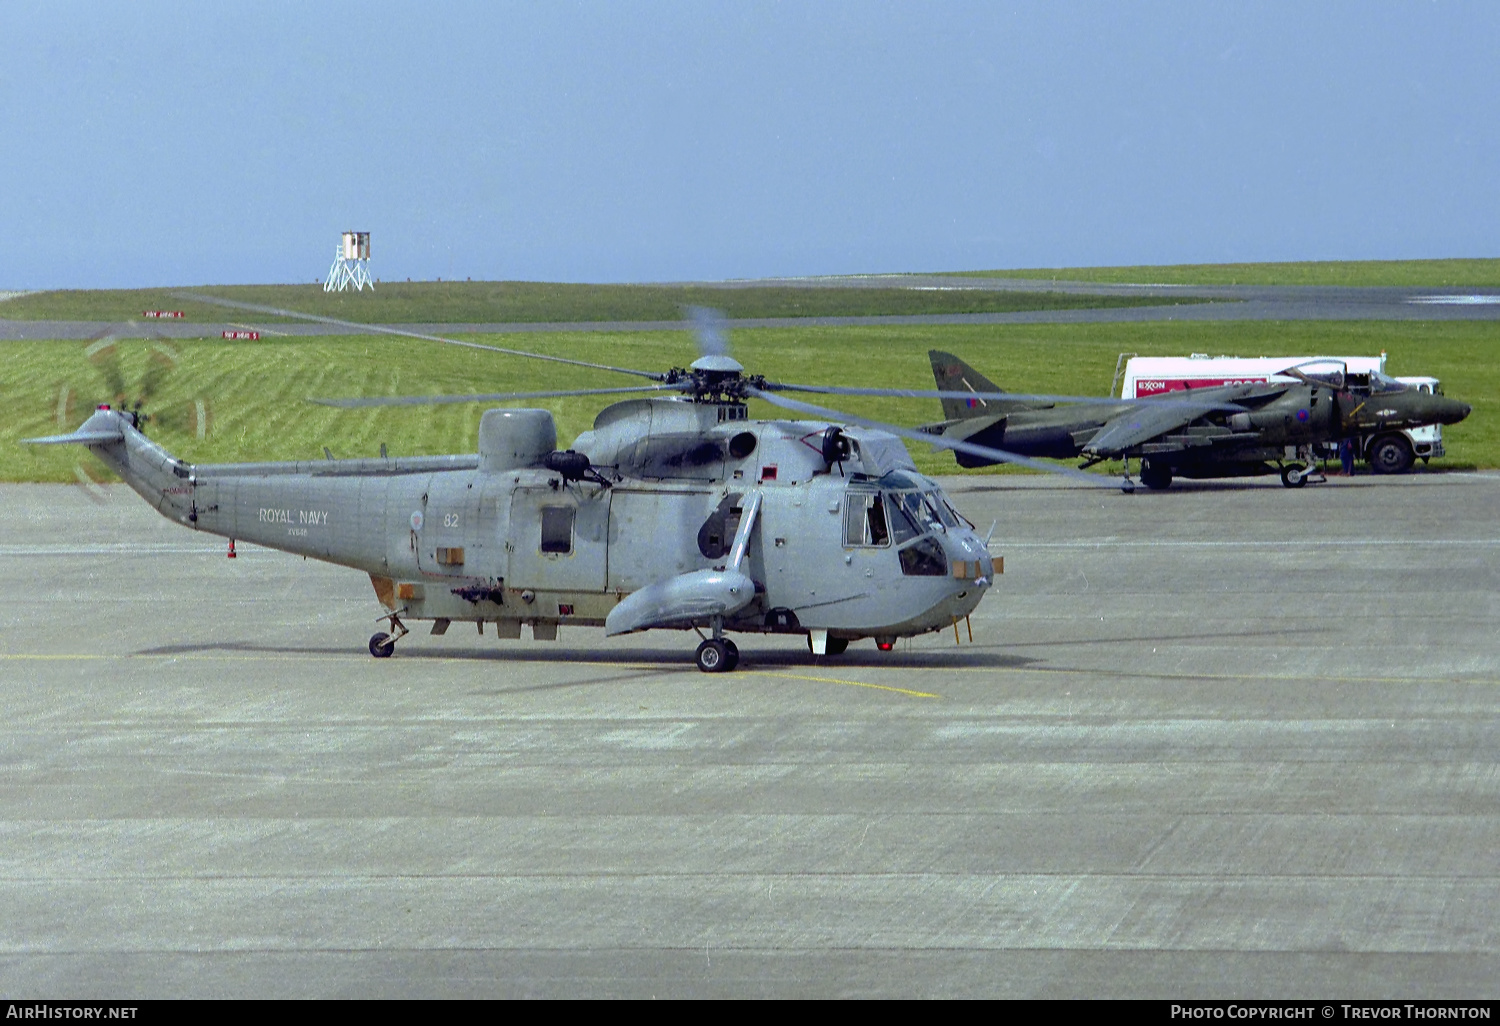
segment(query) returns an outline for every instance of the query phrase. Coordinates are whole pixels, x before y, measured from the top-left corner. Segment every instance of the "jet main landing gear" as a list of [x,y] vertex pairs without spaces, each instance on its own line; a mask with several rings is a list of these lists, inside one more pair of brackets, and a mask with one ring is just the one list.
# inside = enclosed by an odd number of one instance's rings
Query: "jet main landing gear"
[[1173,479],[1173,468],[1167,464],[1162,464],[1149,460],[1141,460],[1140,479],[1142,483],[1152,490],[1163,490],[1169,488]]
[[1303,463],[1284,465],[1281,469],[1281,481],[1286,488],[1300,488],[1309,483],[1325,483],[1327,479],[1319,468],[1310,448],[1301,446],[1297,451],[1297,456]]

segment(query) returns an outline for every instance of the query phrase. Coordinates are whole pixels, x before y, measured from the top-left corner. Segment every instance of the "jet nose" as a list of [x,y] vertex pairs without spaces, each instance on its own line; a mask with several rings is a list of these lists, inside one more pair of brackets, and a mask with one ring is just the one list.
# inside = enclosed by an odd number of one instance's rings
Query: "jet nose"
[[1449,425],[1455,424],[1465,419],[1470,413],[1472,408],[1469,404],[1445,399],[1440,412],[1440,423]]

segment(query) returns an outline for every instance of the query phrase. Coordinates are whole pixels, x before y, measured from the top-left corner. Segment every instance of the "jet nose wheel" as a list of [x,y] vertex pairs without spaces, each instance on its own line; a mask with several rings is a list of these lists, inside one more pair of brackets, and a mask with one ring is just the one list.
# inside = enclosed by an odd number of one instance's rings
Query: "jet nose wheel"
[[707,673],[728,672],[734,669],[739,659],[738,649],[733,642],[725,639],[711,639],[701,643],[696,652],[695,658],[699,670]]
[[1304,486],[1307,482],[1308,478],[1307,472],[1304,468],[1296,466],[1287,466],[1281,470],[1281,478],[1284,486],[1288,488],[1296,488]]
[[388,658],[394,653],[394,643],[390,635],[384,632],[377,632],[369,639],[369,650],[372,656],[379,658]]

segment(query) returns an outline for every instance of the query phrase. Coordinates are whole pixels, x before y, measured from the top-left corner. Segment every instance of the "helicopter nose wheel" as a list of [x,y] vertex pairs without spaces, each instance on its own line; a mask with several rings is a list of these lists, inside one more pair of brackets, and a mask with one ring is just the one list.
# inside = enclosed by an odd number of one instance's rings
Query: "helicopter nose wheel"
[[702,642],[696,651],[695,660],[700,671],[708,673],[727,672],[731,671],[738,665],[739,653],[736,645],[728,639],[710,639]]

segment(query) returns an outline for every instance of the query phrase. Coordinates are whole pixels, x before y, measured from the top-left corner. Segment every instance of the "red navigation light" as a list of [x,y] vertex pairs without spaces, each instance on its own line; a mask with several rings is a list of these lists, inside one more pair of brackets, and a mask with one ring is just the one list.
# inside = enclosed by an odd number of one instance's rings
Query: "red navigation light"
[[112,408],[109,404],[106,403],[97,405],[97,410],[102,411],[108,411]]
[[877,646],[880,651],[890,651],[894,648],[894,643],[889,641],[878,641]]

